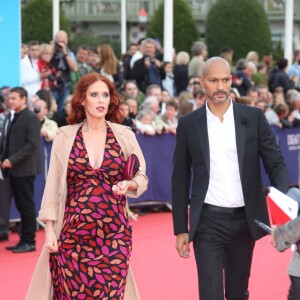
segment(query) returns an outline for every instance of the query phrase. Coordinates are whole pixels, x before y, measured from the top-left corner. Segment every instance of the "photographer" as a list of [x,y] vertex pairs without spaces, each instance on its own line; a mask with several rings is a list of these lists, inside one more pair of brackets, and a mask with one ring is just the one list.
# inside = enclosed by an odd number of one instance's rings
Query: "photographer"
[[55,121],[48,119],[46,115],[48,114],[49,108],[47,105],[46,101],[43,100],[43,99],[39,99],[34,102],[34,106],[33,108],[35,113],[39,119],[42,125],[40,133],[40,135],[44,137],[47,142],[49,142],[53,141],[56,135],[56,133],[58,129],[57,123]]
[[68,44],[68,37],[66,31],[58,31],[54,39],[54,53],[52,58],[50,64],[55,70],[55,77],[58,84],[52,88],[53,95],[56,100],[58,107],[58,112],[63,110],[65,98],[71,93],[71,80],[70,71],[77,72],[78,68],[74,54],[74,53],[69,50],[67,46]]
[[136,82],[139,88],[144,94],[148,86],[152,84],[156,84],[161,86],[162,70],[161,71],[162,66],[161,62],[155,57],[156,46],[154,40],[150,38],[147,38],[144,43],[145,43],[145,55],[140,59],[136,61],[133,67],[131,74],[132,78],[137,81]]

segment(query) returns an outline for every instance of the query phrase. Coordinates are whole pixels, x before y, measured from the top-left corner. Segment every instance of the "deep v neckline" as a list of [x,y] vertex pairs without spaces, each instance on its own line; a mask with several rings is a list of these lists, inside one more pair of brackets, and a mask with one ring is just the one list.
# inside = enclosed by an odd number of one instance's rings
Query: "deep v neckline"
[[105,138],[104,149],[101,164],[96,168],[93,167],[90,161],[90,156],[87,148],[86,145],[83,134],[82,130],[82,126],[81,125],[80,131],[82,142],[83,147],[86,152],[87,156],[87,162],[90,168],[91,168],[95,171],[100,170],[102,166],[105,159],[105,153],[107,141],[108,135],[108,126],[106,123],[106,134]]

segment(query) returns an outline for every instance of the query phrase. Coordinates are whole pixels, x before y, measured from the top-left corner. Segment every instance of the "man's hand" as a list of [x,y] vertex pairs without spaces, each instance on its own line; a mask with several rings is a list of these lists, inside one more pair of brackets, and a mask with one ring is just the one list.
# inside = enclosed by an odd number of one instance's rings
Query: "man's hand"
[[179,254],[182,258],[189,258],[190,256],[190,249],[188,240],[189,236],[189,234],[187,233],[182,233],[177,235],[176,244],[176,248]]
[[7,159],[5,159],[1,164],[1,168],[4,169],[8,168],[12,168],[12,166],[11,162]]

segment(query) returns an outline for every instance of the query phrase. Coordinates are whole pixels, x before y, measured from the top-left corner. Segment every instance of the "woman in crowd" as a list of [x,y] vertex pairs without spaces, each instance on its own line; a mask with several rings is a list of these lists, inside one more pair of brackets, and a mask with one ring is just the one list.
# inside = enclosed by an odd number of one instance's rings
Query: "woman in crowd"
[[57,84],[56,79],[54,75],[55,74],[55,70],[51,65],[50,67],[50,62],[53,56],[53,47],[49,44],[42,44],[40,47],[40,56],[37,62],[38,69],[41,75],[42,82],[41,83],[41,89],[45,89],[49,90]]
[[119,62],[116,57],[114,52],[111,46],[107,44],[102,44],[99,48],[98,50],[99,54],[99,62],[98,67],[100,71],[100,75],[101,74],[106,77],[112,82],[114,83],[115,87],[116,88],[120,88],[123,82],[123,80]]
[[183,51],[180,51],[176,56],[174,70],[173,70],[176,89],[176,95],[179,95],[181,92],[186,90],[188,85],[189,78],[188,77],[188,65],[190,61],[190,57],[188,53]]
[[[145,174],[145,162],[140,148],[133,132],[127,127],[117,124],[119,120],[119,100],[112,84],[109,80],[99,74],[93,73],[84,76],[79,80],[71,104],[72,108],[69,117],[70,125],[60,129],[53,143],[50,166],[40,212],[38,217],[46,223],[45,230],[46,235],[44,247],[36,268],[26,299],[34,300],[49,299],[105,299],[116,300],[127,299],[139,299],[138,293],[134,293],[134,285],[129,266],[129,260],[132,244],[131,227],[126,206],[126,196],[137,197],[147,189],[147,178]],[[122,176],[127,158],[133,153],[139,158],[140,168],[131,181],[123,180]]]

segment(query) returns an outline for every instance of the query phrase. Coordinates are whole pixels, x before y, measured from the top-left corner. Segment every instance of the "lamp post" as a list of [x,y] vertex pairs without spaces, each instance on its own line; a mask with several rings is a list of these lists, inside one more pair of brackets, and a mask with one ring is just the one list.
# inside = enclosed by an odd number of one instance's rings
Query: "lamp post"
[[60,25],[59,22],[59,0],[53,0],[53,38],[55,35],[59,30]]
[[126,24],[126,0],[121,0],[121,53],[124,54],[126,53],[126,48],[127,38],[126,33],[127,29]]
[[173,60],[173,0],[164,0],[164,41],[163,45],[164,49],[164,61],[167,61],[172,62]]
[[293,60],[293,31],[294,11],[294,0],[286,0],[285,7],[285,42],[284,53],[284,57],[288,60],[289,64],[291,64]]

